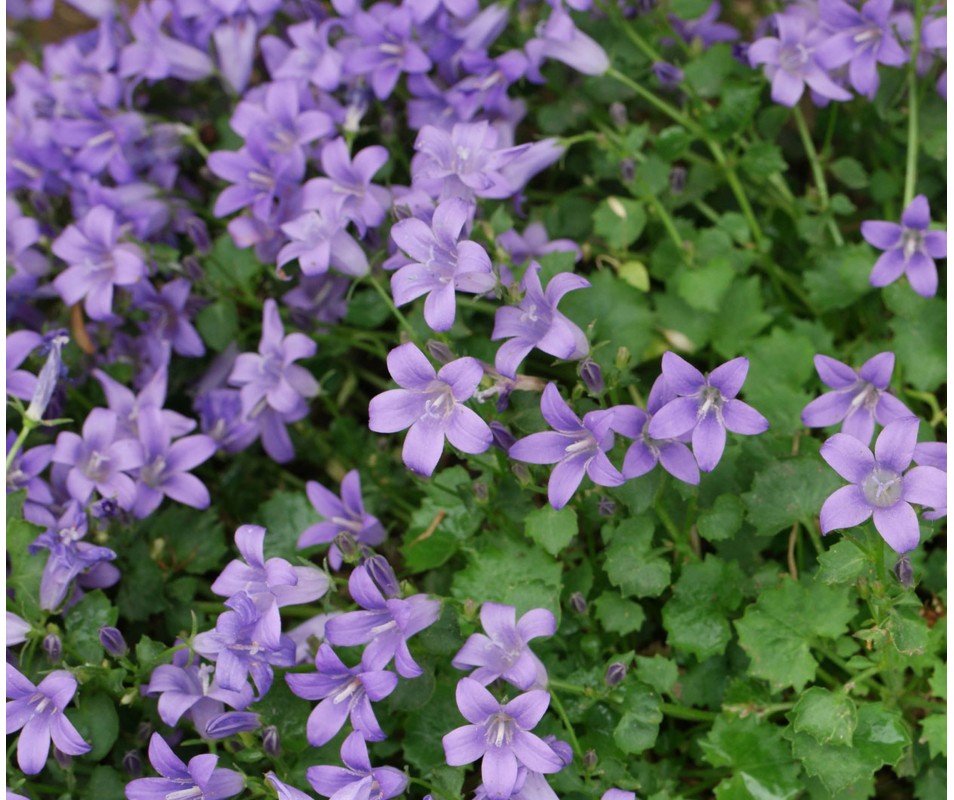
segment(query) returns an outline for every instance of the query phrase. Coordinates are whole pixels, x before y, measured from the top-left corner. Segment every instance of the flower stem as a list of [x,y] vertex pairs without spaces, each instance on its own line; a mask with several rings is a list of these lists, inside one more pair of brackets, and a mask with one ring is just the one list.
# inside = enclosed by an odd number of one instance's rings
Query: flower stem
[[29,434],[35,426],[35,423],[25,417],[23,419],[23,427],[19,434],[6,458],[6,469],[9,470],[18,452],[23,445]]
[[710,711],[683,706],[670,703],[661,703],[659,709],[665,715],[677,719],[708,722],[714,721],[719,715],[717,712]]
[[372,275],[367,275],[368,281],[385,302],[392,314],[414,342],[418,342],[418,337],[417,333],[405,315],[396,307],[391,296]]
[[[806,155],[809,160],[814,179],[818,192],[822,212],[828,214],[830,201],[827,184],[822,165],[803,114],[800,107],[796,105],[793,109],[793,114]],[[844,240],[833,218],[829,218],[828,226],[836,245],[843,246]]]
[[[551,690],[550,694],[552,706],[557,713],[567,731],[573,750],[577,757],[582,761],[584,754],[568,716],[557,694]],[[552,688],[553,682],[549,682]]]
[[914,197],[917,178],[917,157],[919,133],[919,113],[918,84],[916,68],[918,53],[920,49],[921,33],[923,18],[923,4],[921,0],[915,0],[914,21],[911,44],[911,50],[908,66],[908,128],[906,164],[903,203],[904,209],[910,204]]

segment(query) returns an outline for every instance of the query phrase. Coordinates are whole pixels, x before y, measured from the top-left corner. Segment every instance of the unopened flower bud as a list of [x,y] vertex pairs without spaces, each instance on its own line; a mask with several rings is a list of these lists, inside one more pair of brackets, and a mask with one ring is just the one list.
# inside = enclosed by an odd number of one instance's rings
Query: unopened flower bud
[[669,178],[670,184],[670,191],[674,194],[680,194],[685,188],[687,177],[687,172],[685,168],[679,165],[675,165],[671,170]]
[[665,62],[655,62],[652,66],[652,70],[660,84],[667,88],[672,88],[678,86],[682,81],[684,77],[682,70],[672,64]]
[[36,423],[41,421],[51,399],[57,382],[62,376],[62,347],[70,340],[65,331],[59,331],[50,338],[47,359],[40,371],[30,403],[25,413],[26,418]]
[[352,534],[348,531],[342,530],[335,537],[334,542],[341,554],[343,559],[347,563],[352,564],[356,563],[360,555],[358,543]]
[[125,771],[133,778],[139,778],[143,773],[143,760],[138,750],[130,750],[122,757],[122,765]]
[[516,442],[516,438],[512,434],[503,424],[497,421],[492,421],[489,424],[493,438],[493,444],[505,453],[509,452],[510,447]]
[[71,756],[63,752],[57,747],[54,744],[53,749],[53,754],[57,763],[62,770],[67,771],[72,769],[73,761]]
[[120,510],[118,505],[115,500],[107,498],[94,502],[91,508],[91,512],[96,519],[111,519],[118,516]]
[[910,560],[907,555],[901,555],[894,566],[894,573],[899,583],[907,589],[913,588],[914,583],[913,568]]
[[211,241],[206,223],[200,218],[191,214],[186,218],[184,226],[186,234],[193,243],[197,251],[203,254],[207,254],[211,248]]
[[619,685],[624,679],[627,673],[627,669],[625,664],[621,662],[613,662],[608,667],[605,676],[605,681],[606,685],[611,687]]
[[442,364],[446,364],[454,359],[454,356],[448,345],[442,342],[431,339],[426,342],[426,347],[429,353],[434,359]]
[[121,633],[117,628],[110,626],[102,626],[99,630],[99,641],[106,651],[112,656],[118,658],[125,656],[128,651],[128,647]]
[[628,122],[626,109],[623,103],[617,101],[612,103],[609,108],[609,115],[614,125],[619,128],[625,128]]
[[516,463],[511,466],[511,470],[522,486],[526,486],[533,482],[528,467],[522,463]]
[[145,722],[140,722],[136,729],[135,738],[138,743],[143,745],[150,741],[152,735],[155,730],[152,724],[144,721]]
[[578,614],[585,615],[588,611],[588,604],[585,598],[581,592],[577,591],[572,593],[569,599],[569,603],[572,609]]
[[592,358],[586,357],[580,362],[579,373],[582,380],[587,389],[591,394],[598,395],[604,391],[604,383],[601,368]]
[[204,738],[216,740],[226,738],[239,733],[254,730],[260,726],[260,718],[257,713],[233,711],[218,714],[210,718],[206,724]]
[[736,60],[749,67],[750,63],[748,53],[750,45],[746,42],[737,42],[732,44],[731,54]]
[[487,485],[482,482],[475,482],[473,485],[473,489],[475,497],[479,502],[486,502],[489,496],[489,491]]
[[44,638],[42,644],[42,648],[51,664],[58,664],[62,658],[62,643],[60,637],[54,633],[49,633]]
[[269,725],[264,728],[262,732],[263,749],[268,756],[275,758],[281,754],[281,744],[280,735],[278,729],[275,725]]
[[386,597],[390,598],[399,597],[401,593],[398,580],[393,570],[385,557],[380,555],[373,555],[364,563],[371,578]]
[[616,502],[602,495],[599,499],[598,504],[598,513],[604,517],[610,517],[616,512]]
[[585,751],[583,758],[583,766],[588,771],[592,771],[597,766],[598,760],[597,753],[592,749]]
[[202,280],[204,276],[204,271],[199,261],[195,256],[189,255],[182,259],[180,264],[186,276],[193,282],[198,282]]
[[629,183],[635,180],[636,168],[635,161],[631,158],[625,158],[620,163],[620,172],[621,180],[625,183]]

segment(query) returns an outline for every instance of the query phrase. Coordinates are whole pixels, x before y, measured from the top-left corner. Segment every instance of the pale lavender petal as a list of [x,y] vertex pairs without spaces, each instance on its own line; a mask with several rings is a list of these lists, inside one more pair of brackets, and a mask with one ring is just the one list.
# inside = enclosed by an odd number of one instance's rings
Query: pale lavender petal
[[912,461],[920,422],[917,417],[909,417],[891,422],[883,429],[876,442],[874,453],[879,466],[884,466],[899,473],[904,471]]
[[728,399],[733,398],[737,395],[745,380],[749,367],[749,360],[743,357],[738,357],[718,367],[709,374],[708,379],[710,385],[719,389],[724,397]]
[[692,430],[697,425],[699,401],[690,397],[679,397],[668,403],[655,414],[650,422],[648,433],[653,439],[675,439]]
[[768,420],[759,412],[744,402],[731,398],[724,406],[722,410],[723,420],[727,429],[735,433],[747,435],[757,435],[767,430],[769,426]]
[[903,229],[899,224],[883,221],[864,221],[861,225],[861,232],[864,239],[873,246],[881,250],[889,250],[900,244]]
[[684,359],[671,351],[666,351],[662,357],[662,367],[667,383],[677,395],[690,395],[698,391],[704,385],[705,380],[701,372]]
[[892,352],[886,351],[877,354],[866,361],[859,370],[859,377],[880,389],[886,389],[890,381],[896,359]]
[[917,466],[907,472],[902,478],[902,497],[904,501],[918,504],[928,508],[942,508],[947,506],[946,490],[947,486],[947,477],[945,472],[932,466]]
[[875,460],[869,448],[855,437],[840,432],[829,438],[821,447],[820,454],[824,459],[841,477],[855,484],[861,483],[871,472],[875,466]]
[[725,428],[714,414],[707,414],[693,430],[692,439],[692,449],[700,470],[707,473],[716,467],[723,454],[726,440]]
[[875,263],[870,278],[871,285],[880,288],[888,285],[898,279],[905,270],[906,262],[903,253],[900,249],[893,249],[882,254]]
[[899,555],[914,549],[918,545],[920,535],[917,516],[913,509],[907,502],[901,501],[888,508],[875,508],[873,514],[874,524],[879,533],[893,550]]
[[822,534],[826,534],[835,529],[845,529],[852,528],[866,521],[872,515],[872,508],[866,501],[860,488],[855,485],[849,485],[841,488],[827,498],[820,511],[820,525]]

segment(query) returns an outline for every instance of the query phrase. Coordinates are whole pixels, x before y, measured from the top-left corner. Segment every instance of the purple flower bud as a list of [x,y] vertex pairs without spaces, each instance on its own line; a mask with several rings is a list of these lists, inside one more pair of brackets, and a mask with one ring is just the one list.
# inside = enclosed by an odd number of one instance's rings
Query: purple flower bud
[[185,222],[185,233],[194,244],[197,251],[203,254],[207,254],[211,248],[211,242],[206,224],[199,217],[190,215]]
[[96,519],[110,519],[116,517],[120,511],[118,504],[113,499],[105,498],[94,503],[91,507],[91,512]]
[[600,497],[598,503],[598,513],[604,517],[610,517],[616,512],[616,502],[606,497]]
[[138,724],[135,735],[136,742],[143,745],[149,741],[155,729],[151,723],[145,721]]
[[338,548],[344,561],[350,564],[356,564],[360,556],[358,542],[349,531],[343,530],[334,537],[334,546]]
[[652,66],[652,70],[660,84],[664,87],[669,88],[673,88],[679,85],[685,77],[682,70],[672,64],[665,62],[655,62]]
[[62,643],[60,637],[53,633],[49,633],[43,638],[42,647],[50,663],[56,665],[62,658]]
[[899,583],[907,589],[913,588],[914,584],[913,568],[910,560],[907,555],[902,555],[897,561],[894,566],[894,573]]
[[685,187],[687,178],[687,172],[685,168],[679,165],[675,165],[672,169],[669,176],[670,186],[670,191],[674,194],[681,194]]
[[398,580],[393,570],[385,557],[380,555],[372,555],[365,563],[368,572],[375,583],[384,595],[389,598],[399,597],[401,592]]
[[609,108],[609,115],[613,123],[619,128],[625,128],[628,123],[626,109],[624,104],[618,101],[612,103]]
[[58,379],[61,377],[62,367],[61,349],[69,341],[69,337],[65,335],[65,331],[58,331],[49,342],[49,352],[45,363],[41,370],[28,408],[25,414],[26,418],[34,422],[40,422],[47,409]]
[[596,766],[598,762],[598,757],[596,751],[591,749],[585,752],[583,758],[583,766],[588,771],[592,771]]
[[209,719],[205,727],[204,737],[215,740],[227,738],[238,733],[254,730],[260,726],[260,718],[258,713],[233,711],[217,714]]
[[186,276],[194,283],[201,282],[205,274],[198,259],[194,256],[189,255],[184,257],[180,263]]
[[588,356],[581,361],[579,369],[579,374],[587,389],[591,394],[598,395],[602,393],[604,389],[604,383],[601,369],[599,365]]
[[624,183],[629,183],[635,180],[635,161],[631,158],[625,158],[620,163],[620,172],[621,178]]
[[113,657],[118,658],[125,656],[128,651],[128,647],[121,633],[117,628],[110,626],[102,626],[99,630],[99,641],[106,651]]
[[54,744],[53,751],[54,758],[61,769],[65,771],[72,770],[73,760],[70,755],[63,752],[57,747]]
[[588,610],[588,604],[582,593],[577,591],[571,594],[569,601],[571,608],[577,613],[583,615],[587,614]]
[[489,425],[493,438],[493,443],[506,454],[511,447],[515,443],[516,439],[508,429],[501,423],[497,421],[491,421]]
[[455,357],[447,345],[437,340],[427,340],[426,347],[430,355],[441,364],[445,364],[455,359]]
[[486,502],[489,496],[489,491],[487,485],[482,482],[477,482],[473,484],[473,489],[475,497],[479,502]]
[[280,735],[277,727],[273,725],[269,725],[264,728],[262,732],[263,749],[267,755],[273,758],[280,756],[281,752],[281,744]]
[[749,57],[748,53],[750,44],[746,42],[734,42],[731,51],[732,57],[741,63],[746,66],[750,65]]
[[608,667],[604,679],[607,686],[612,687],[619,685],[625,679],[627,672],[626,665],[622,662],[613,662]]
[[133,778],[138,778],[142,776],[143,772],[143,763],[141,755],[138,750],[130,750],[122,757],[122,765],[125,771]]

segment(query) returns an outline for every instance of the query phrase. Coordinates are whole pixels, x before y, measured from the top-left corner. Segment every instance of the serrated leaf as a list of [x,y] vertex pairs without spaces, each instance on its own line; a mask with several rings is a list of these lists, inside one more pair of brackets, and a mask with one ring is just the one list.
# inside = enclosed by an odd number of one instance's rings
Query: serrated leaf
[[84,691],[80,693],[78,705],[67,710],[67,716],[84,739],[93,748],[82,757],[91,761],[101,761],[110,751],[118,736],[119,730],[119,721],[115,703],[109,695],[101,692],[88,693]]
[[111,767],[100,765],[92,769],[81,788],[81,793],[80,797],[84,800],[125,800],[125,789],[128,779],[123,777],[120,773]]
[[656,742],[659,726],[663,718],[660,708],[660,697],[648,686],[641,686],[628,692],[625,705],[626,710],[613,731],[613,740],[624,753],[632,755],[641,753],[652,747]]
[[98,637],[99,629],[103,626],[114,626],[118,616],[118,612],[101,590],[95,590],[84,595],[81,600],[67,611],[64,619],[67,634],[66,642],[85,662],[94,662],[102,657],[103,649]]
[[604,239],[613,250],[625,250],[638,239],[646,224],[646,212],[638,201],[616,197],[609,197],[600,203],[593,215],[593,231]]
[[673,595],[663,608],[663,624],[668,633],[668,643],[678,650],[694,654],[701,660],[723,653],[732,636],[726,614],[737,608],[743,597],[739,588],[743,578],[739,567],[734,563],[727,562],[708,554],[703,562],[685,565],[673,589]]
[[925,620],[917,614],[913,608],[895,607],[890,611],[886,626],[893,644],[900,653],[906,656],[923,654],[927,650],[930,631]]
[[821,458],[802,456],[774,462],[765,469],[757,473],[751,490],[741,496],[747,510],[747,519],[755,528],[758,535],[772,535],[783,529],[791,527],[795,522],[816,517],[822,505],[829,495],[839,488],[841,481],[837,475]]
[[850,307],[862,297],[874,290],[870,283],[870,275],[875,259],[870,248],[863,244],[855,244],[823,252],[819,256],[815,266],[805,272],[803,278],[809,297],[820,312],[826,312]]
[[840,182],[849,188],[854,189],[863,189],[869,184],[869,178],[867,172],[859,161],[850,157],[843,157],[836,160],[829,165],[829,169],[832,175]]
[[669,563],[659,556],[651,553],[654,525],[650,517],[643,516],[628,519],[604,529],[603,538],[611,537],[605,552],[604,568],[611,583],[620,589],[623,596],[649,597],[658,595],[668,587],[671,572]]
[[616,633],[620,635],[626,635],[640,629],[645,620],[645,614],[640,605],[636,602],[622,598],[617,592],[609,590],[602,593],[594,603],[596,610],[596,618],[607,632]]
[[145,521],[144,527],[151,535],[165,539],[165,548],[172,554],[167,556],[174,569],[197,575],[219,568],[228,551],[225,539],[225,530],[214,509],[199,511],[179,504],[162,510]]
[[6,530],[6,546],[10,564],[10,571],[7,581],[9,588],[14,590],[13,605],[25,620],[38,625],[44,616],[39,607],[39,591],[47,556],[47,550],[43,550],[32,556],[28,549],[43,529],[22,519],[22,505],[26,495],[25,490],[7,495]]
[[816,352],[813,342],[803,333],[775,327],[768,336],[762,336],[750,345],[748,351],[750,366],[744,389],[744,400],[768,418],[771,430],[776,434],[790,435],[801,429],[800,413],[812,398],[805,388],[814,375],[813,358]]
[[236,341],[238,334],[238,313],[234,302],[229,299],[221,299],[201,309],[196,316],[195,323],[197,329],[205,343],[213,350],[222,351],[231,343]]
[[697,523],[698,530],[701,537],[711,542],[727,540],[733,537],[741,527],[743,516],[743,508],[741,500],[737,496],[730,494],[723,494],[718,496],[713,507],[700,512]]
[[870,565],[867,555],[848,539],[842,539],[834,544],[827,550],[818,556],[819,568],[815,578],[828,585],[837,584],[851,584],[868,571]]
[[279,557],[292,561],[297,555],[297,542],[301,533],[316,521],[318,515],[304,493],[298,492],[277,491],[260,506],[258,513],[261,525],[266,528],[264,543],[264,553],[266,558]]
[[767,177],[777,172],[784,172],[787,168],[787,164],[779,147],[771,142],[761,141],[754,143],[746,149],[741,158],[739,163],[742,170],[751,176],[762,178]]
[[747,351],[751,342],[772,320],[772,316],[765,312],[761,293],[762,283],[758,277],[753,276],[745,279],[735,281],[724,296],[724,307],[734,309],[732,314],[716,315],[712,327],[712,344],[717,353],[727,359],[734,357],[739,353]]
[[895,336],[891,346],[899,365],[903,365],[904,380],[920,391],[934,391],[945,382],[947,373],[946,352],[946,333],[947,311],[945,302],[938,298],[923,298],[913,293],[909,286],[893,285],[884,290],[885,303],[898,315],[888,323]]
[[801,695],[790,715],[794,731],[811,735],[820,745],[831,742],[851,746],[854,731],[857,726],[857,709],[852,699],[843,691],[832,691],[819,687],[811,687]]
[[568,506],[557,511],[548,505],[542,508],[534,510],[527,515],[525,525],[525,533],[552,555],[556,555],[566,548],[578,532],[578,524],[576,512]]
[[726,259],[718,258],[697,269],[688,269],[682,272],[677,283],[678,294],[693,308],[704,311],[716,312],[721,308],[723,299],[735,276],[735,272]]
[[835,638],[845,632],[848,623],[855,613],[856,607],[846,588],[835,588],[816,583],[807,586],[785,578],[778,587],[764,590],[756,602],[747,608],[742,618],[736,621],[740,645],[751,658],[750,674],[767,680],[776,688],[794,687],[798,692],[813,679],[818,665],[811,653],[811,644],[817,639]]
[[946,757],[947,751],[946,747],[947,713],[938,713],[926,717],[921,723],[922,732],[919,742],[927,744],[932,758],[940,755]]
[[637,678],[651,687],[661,694],[670,694],[679,676],[678,668],[675,662],[657,654],[652,657],[636,656],[634,672]]

